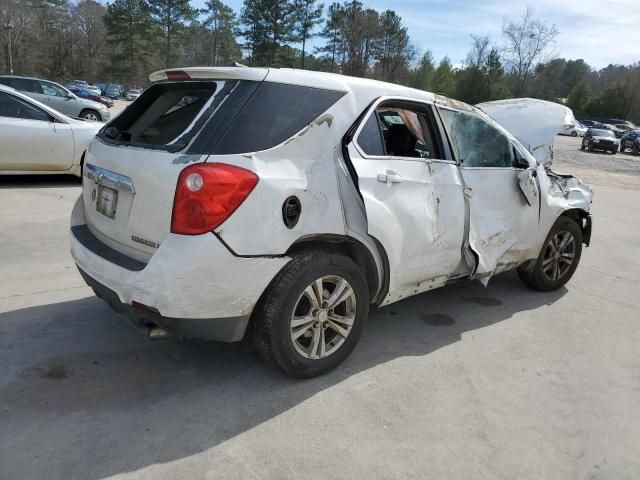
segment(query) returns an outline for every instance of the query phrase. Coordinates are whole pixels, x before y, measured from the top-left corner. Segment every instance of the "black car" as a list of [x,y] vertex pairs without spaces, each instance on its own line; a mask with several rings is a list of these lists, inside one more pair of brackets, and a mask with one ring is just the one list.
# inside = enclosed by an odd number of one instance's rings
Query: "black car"
[[631,130],[624,134],[620,140],[620,151],[624,152],[628,149],[630,149],[633,155],[640,155],[640,130]]
[[591,152],[597,150],[601,150],[605,152],[610,152],[613,154],[617,153],[620,144],[613,131],[606,129],[589,128],[589,129],[582,139],[581,148],[583,150],[587,150]]

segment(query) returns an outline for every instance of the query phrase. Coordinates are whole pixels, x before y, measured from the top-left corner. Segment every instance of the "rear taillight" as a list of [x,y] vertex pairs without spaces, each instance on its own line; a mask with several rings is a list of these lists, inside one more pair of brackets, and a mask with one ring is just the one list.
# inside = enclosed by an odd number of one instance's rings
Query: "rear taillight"
[[180,174],[177,185],[173,208],[171,227],[171,233],[194,235],[205,233],[213,230],[223,223],[242,203],[246,199],[258,182],[258,176],[251,171],[231,165],[219,163],[203,163],[186,167]]

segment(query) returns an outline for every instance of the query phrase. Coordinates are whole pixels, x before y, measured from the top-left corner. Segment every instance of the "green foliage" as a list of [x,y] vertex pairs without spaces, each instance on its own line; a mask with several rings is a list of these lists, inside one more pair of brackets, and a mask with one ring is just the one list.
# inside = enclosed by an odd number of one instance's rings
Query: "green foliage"
[[258,65],[281,66],[281,61],[286,63],[287,51],[279,52],[282,47],[286,46],[294,40],[295,20],[293,4],[288,0],[245,0],[241,16],[241,20],[244,26],[243,34],[247,41],[245,46],[249,51],[250,65]]
[[196,10],[190,6],[190,0],[147,0],[148,7],[152,18],[155,23],[160,29],[165,43],[164,48],[161,54],[165,68],[178,66],[175,63],[176,56],[174,52],[176,45],[181,41],[186,29],[185,23],[194,19],[196,15]]
[[591,99],[591,93],[589,85],[586,80],[582,80],[576,84],[571,91],[567,99],[567,106],[572,109],[575,115],[581,116],[585,114],[585,110]]
[[153,62],[152,56],[154,39],[153,32],[153,24],[147,3],[143,0],[114,0],[108,7],[108,12],[104,19],[108,37],[107,42],[111,49],[110,61],[110,72],[112,78],[121,78],[122,82],[142,84],[148,74]]
[[305,63],[306,45],[307,41],[317,35],[313,30],[323,22],[323,18],[324,4],[317,4],[317,0],[293,0],[294,29],[294,33],[297,41],[302,43],[301,62],[301,68],[305,69]]
[[439,94],[450,97],[455,96],[455,75],[449,57],[445,56],[441,61],[435,71],[433,77],[433,92]]
[[410,72],[409,85],[414,88],[425,90],[432,90],[433,82],[433,76],[435,72],[435,68],[433,56],[431,51],[427,50],[421,58],[416,68]]

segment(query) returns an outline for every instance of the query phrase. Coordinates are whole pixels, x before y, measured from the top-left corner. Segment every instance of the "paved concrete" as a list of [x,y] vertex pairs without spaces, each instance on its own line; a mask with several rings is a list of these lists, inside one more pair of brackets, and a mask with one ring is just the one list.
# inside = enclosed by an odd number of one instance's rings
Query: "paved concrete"
[[595,186],[593,246],[584,251],[582,264],[567,288],[547,294],[527,290],[512,273],[500,276],[486,289],[474,283],[452,285],[373,312],[367,331],[353,355],[342,367],[327,376],[307,381],[294,381],[264,366],[250,346],[197,343],[150,343],[95,298],[83,284],[67,251],[67,218],[79,189],[77,179],[59,177],[18,179],[9,177],[0,180],[0,479],[197,478],[222,479],[275,478],[558,479],[636,479],[640,477],[640,261],[640,190]]

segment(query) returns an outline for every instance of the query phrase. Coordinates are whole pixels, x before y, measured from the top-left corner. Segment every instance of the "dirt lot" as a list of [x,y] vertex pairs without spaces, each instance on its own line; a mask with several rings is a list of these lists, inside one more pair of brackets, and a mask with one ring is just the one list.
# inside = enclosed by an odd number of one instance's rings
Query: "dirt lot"
[[640,156],[633,156],[630,152],[614,154],[598,152],[588,152],[580,150],[581,139],[567,136],[557,136],[554,151],[554,170],[561,172],[569,172],[590,183],[601,185],[606,185],[618,188],[640,188]]
[[309,381],[294,381],[265,366],[248,344],[149,342],[118,317],[84,285],[68,252],[67,228],[70,210],[81,189],[76,178],[0,178],[0,479],[241,479],[254,478],[309,479],[341,478],[348,479],[640,479],[640,332],[638,312],[640,308],[640,175],[634,157],[580,153],[577,139],[558,138],[556,169],[576,173],[594,185],[594,235],[572,282],[558,292],[542,293],[526,289],[511,272],[497,277],[485,288],[474,282],[454,284],[373,312],[365,334],[351,358],[335,372]]

